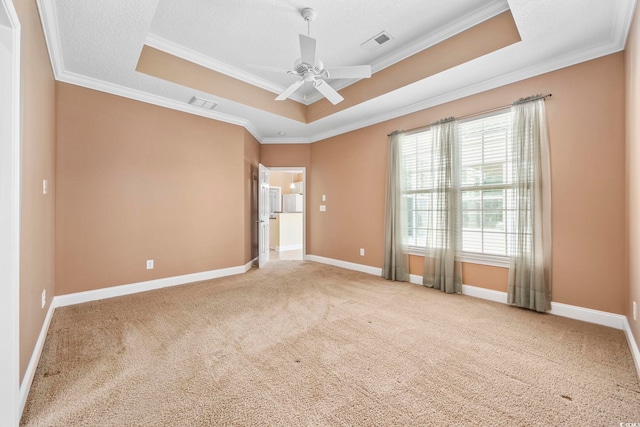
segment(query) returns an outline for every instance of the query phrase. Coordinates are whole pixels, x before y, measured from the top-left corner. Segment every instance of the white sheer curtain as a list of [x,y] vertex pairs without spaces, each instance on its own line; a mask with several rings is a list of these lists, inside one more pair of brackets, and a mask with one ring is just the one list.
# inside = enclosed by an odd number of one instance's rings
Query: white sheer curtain
[[544,96],[535,96],[517,101],[512,106],[512,127],[513,147],[512,154],[514,181],[514,209],[512,230],[511,261],[508,283],[508,303],[542,312],[550,310],[551,292],[551,209],[550,164]]
[[461,222],[459,178],[458,131],[456,118],[448,118],[430,125],[432,138],[429,174],[424,178],[431,181],[432,190],[428,192],[425,202],[427,232],[423,284],[447,293],[462,293],[462,282],[461,265],[459,260],[461,248]]
[[407,233],[407,223],[404,193],[404,178],[402,170],[401,144],[402,132],[395,132],[390,135],[387,177],[385,224],[385,240],[383,272],[383,278],[399,281],[409,281],[408,252],[404,239]]

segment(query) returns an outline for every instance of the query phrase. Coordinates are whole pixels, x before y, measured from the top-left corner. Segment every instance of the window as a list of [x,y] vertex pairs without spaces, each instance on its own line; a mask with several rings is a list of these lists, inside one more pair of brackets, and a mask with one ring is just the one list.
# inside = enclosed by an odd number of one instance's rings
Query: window
[[[469,253],[503,256],[509,255],[510,239],[514,236],[510,227],[514,213],[512,167],[510,160],[511,140],[511,114],[509,110],[493,115],[458,123],[459,162],[459,175],[461,202],[462,252]],[[432,203],[434,190],[430,172],[439,165],[439,160],[432,158],[430,129],[423,131],[405,135],[402,142],[402,152],[404,165],[405,195],[408,227],[407,246],[419,249],[425,248],[427,236],[435,235],[434,224],[428,224],[429,212],[435,208]]]
[[426,246],[428,212],[430,207],[430,195],[433,190],[430,177],[431,173],[430,155],[431,151],[431,131],[426,131],[403,136],[401,149],[404,166],[405,190],[405,197],[407,213],[407,242],[408,246],[422,248]]

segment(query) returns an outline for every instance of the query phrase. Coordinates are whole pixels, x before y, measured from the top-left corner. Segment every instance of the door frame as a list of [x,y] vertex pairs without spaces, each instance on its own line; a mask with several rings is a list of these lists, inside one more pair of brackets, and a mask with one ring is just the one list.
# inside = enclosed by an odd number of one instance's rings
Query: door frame
[[269,210],[267,206],[270,199],[269,180],[270,182],[269,172],[269,168],[260,163],[258,164],[258,212],[257,216],[258,228],[258,260],[257,264],[258,268],[262,268],[269,260],[269,237],[270,233],[269,226]]
[[[21,29],[17,13],[12,0],[0,0],[0,26],[5,34],[0,37],[7,38],[6,51],[0,52],[0,67],[4,67],[3,74],[11,75],[9,96],[0,96],[0,117],[8,118],[8,132],[0,134],[0,152],[5,153],[0,158],[0,235],[0,312],[0,387],[0,419],[7,421],[7,425],[18,425],[20,417],[19,392],[20,383],[19,338],[20,223],[21,171],[21,104],[20,53]],[[9,26],[1,23],[8,22]]]
[[306,250],[307,216],[307,194],[308,190],[307,181],[307,174],[306,167],[300,166],[295,167],[271,167],[267,168],[271,171],[284,172],[288,172],[303,173],[303,183],[304,187],[303,192],[303,230],[303,242],[302,247],[303,251],[302,258],[304,260],[307,254]]

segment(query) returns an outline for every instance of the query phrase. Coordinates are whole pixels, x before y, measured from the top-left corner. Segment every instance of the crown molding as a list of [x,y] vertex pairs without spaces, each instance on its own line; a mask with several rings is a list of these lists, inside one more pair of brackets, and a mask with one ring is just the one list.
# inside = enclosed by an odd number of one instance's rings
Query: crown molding
[[[301,137],[263,137],[253,123],[248,120],[219,112],[203,110],[182,102],[67,71],[65,70],[54,2],[50,0],[37,0],[48,50],[56,80],[196,115],[244,127],[255,138],[262,144],[277,144],[312,143],[419,111],[549,72],[618,52],[624,49],[637,0],[631,0],[616,9],[615,27],[610,36],[610,42],[591,48],[572,53],[489,79],[437,96],[429,98],[413,104],[351,122],[347,125]],[[459,19],[446,31],[435,32],[404,49],[382,59],[371,67],[378,71],[415,53],[441,40],[452,36],[509,9],[501,1],[495,0],[482,9]],[[151,34],[146,37],[148,45],[231,76],[238,79],[237,69],[217,61],[215,65],[208,62],[212,59]],[[314,94],[306,99],[302,104],[309,104],[320,98]],[[247,79],[258,78],[246,72]],[[278,93],[279,88],[275,90],[272,83],[270,91]],[[349,81],[345,81],[341,88],[348,86]]]
[[625,48],[627,39],[632,23],[634,16],[634,12],[637,4],[637,0],[631,0],[627,2],[622,2],[622,6],[618,7],[616,10],[615,23],[613,27],[611,36],[612,40],[616,40],[620,41],[623,50]]
[[304,137],[263,137],[250,121],[233,116],[213,111],[203,110],[188,104],[96,79],[69,72],[62,73],[55,78],[60,81],[144,102],[245,127],[261,144],[309,144],[419,111],[519,81],[621,51],[624,47],[623,42],[618,39],[613,42],[557,59],[539,63],[533,66],[506,74],[406,106],[369,117],[365,119],[352,122],[348,125]]
[[58,19],[55,6],[52,0],[37,0],[37,5],[41,19],[45,39],[55,79],[63,73],[65,69],[58,26]]
[[186,101],[182,102],[119,85],[70,72],[65,72],[56,77],[56,80],[99,91],[155,105],[228,123],[244,127],[251,135],[261,142],[262,136],[252,123],[245,119],[230,115],[193,106]]
[[403,116],[486,91],[574,65],[618,52],[625,48],[621,40],[615,41],[589,49],[539,63],[529,67],[508,73],[455,90],[439,96],[429,98],[422,101],[361,120],[353,122],[348,125],[309,136],[310,143],[312,143]]
[[371,64],[372,69],[372,73],[378,72],[419,52],[471,28],[504,12],[510,10],[508,4],[499,0],[494,0],[480,9],[478,9],[448,24],[446,28],[442,28],[416,40],[404,48],[393,52]]
[[[372,74],[382,70],[445,40],[471,28],[508,10],[509,10],[509,5],[499,0],[494,0],[488,4],[448,24],[446,28],[435,31],[417,39],[409,45],[402,49],[394,51],[371,64]],[[334,81],[331,85],[334,89],[338,91],[360,80],[346,79]],[[324,98],[321,94],[315,92],[305,98],[304,103],[308,105]]]
[[[201,53],[151,33],[148,34],[145,40],[145,44],[151,47],[218,72],[252,85],[276,94],[283,92],[286,88],[232,66],[205,55]],[[294,93],[289,98],[301,103],[306,104],[302,96]]]
[[309,138],[303,137],[263,137],[261,141],[262,144],[308,144],[312,142]]

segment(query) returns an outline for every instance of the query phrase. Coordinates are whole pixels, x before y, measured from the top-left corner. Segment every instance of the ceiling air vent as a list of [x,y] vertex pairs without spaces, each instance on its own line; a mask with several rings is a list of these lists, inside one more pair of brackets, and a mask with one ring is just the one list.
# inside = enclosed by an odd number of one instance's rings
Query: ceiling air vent
[[373,50],[394,39],[390,34],[386,33],[388,32],[383,31],[365,42],[361,44],[361,47],[367,50]]
[[213,101],[193,96],[189,102],[189,104],[205,109],[209,110],[213,110],[217,105],[217,103]]

